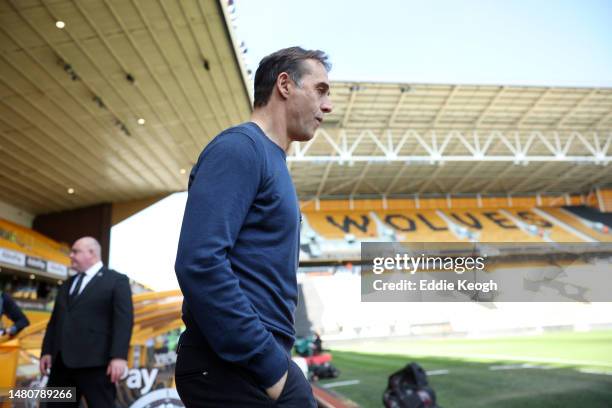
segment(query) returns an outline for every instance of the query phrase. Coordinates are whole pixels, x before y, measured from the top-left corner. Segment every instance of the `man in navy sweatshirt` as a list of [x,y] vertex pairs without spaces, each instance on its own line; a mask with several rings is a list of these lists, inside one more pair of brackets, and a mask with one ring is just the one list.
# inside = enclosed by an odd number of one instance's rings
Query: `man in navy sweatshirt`
[[175,269],[184,298],[183,317],[186,327],[179,344],[175,376],[178,393],[186,407],[316,407],[310,385],[290,356],[294,340],[294,315],[297,299],[296,275],[299,255],[300,211],[296,193],[286,163],[286,155],[291,143],[311,140],[326,114],[332,111],[327,73],[330,68],[325,52],[292,47],[275,52],[262,60],[255,75],[254,109],[251,121],[223,131],[207,145],[190,174],[188,196],[179,243]]

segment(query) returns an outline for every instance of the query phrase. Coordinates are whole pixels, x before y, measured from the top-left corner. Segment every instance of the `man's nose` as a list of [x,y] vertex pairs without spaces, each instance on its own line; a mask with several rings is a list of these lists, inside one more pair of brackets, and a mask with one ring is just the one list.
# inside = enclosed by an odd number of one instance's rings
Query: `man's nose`
[[330,99],[328,98],[325,100],[324,100],[321,106],[321,108],[322,112],[327,113],[331,113],[333,109],[333,106]]

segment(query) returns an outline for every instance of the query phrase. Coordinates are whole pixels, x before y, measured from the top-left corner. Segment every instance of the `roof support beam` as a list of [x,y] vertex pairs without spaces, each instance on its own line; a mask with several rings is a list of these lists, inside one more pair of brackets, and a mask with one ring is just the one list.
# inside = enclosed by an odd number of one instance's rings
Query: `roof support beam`
[[595,184],[602,178],[606,177],[610,177],[611,172],[612,174],[612,169],[611,169],[606,165],[604,165],[600,171],[599,171],[587,180],[586,185],[593,184],[596,188]]
[[342,120],[340,124],[341,128],[346,128],[350,118],[350,114],[355,100],[356,98],[359,87],[355,85],[354,85],[350,87],[350,94],[346,109]]
[[[612,143],[612,135],[608,136],[602,146],[599,133],[593,133],[593,138],[587,138],[584,133],[575,131],[570,133],[566,143],[562,146],[558,132],[553,132],[551,138],[539,131],[530,132],[526,140],[522,140],[519,131],[491,131],[482,147],[477,133],[473,132],[473,144],[469,142],[465,133],[458,131],[450,131],[445,134],[433,131],[423,134],[413,130],[406,131],[397,145],[384,145],[372,130],[364,129],[349,146],[344,130],[340,129],[339,141],[334,139],[323,129],[319,129],[312,140],[303,146],[297,145],[287,158],[287,162],[334,162],[339,164],[359,162],[413,162],[417,163],[470,162],[512,162],[518,164],[524,164],[532,162],[584,162],[602,164],[612,162],[612,156],[607,153]],[[319,155],[307,155],[313,141],[321,139],[333,150],[333,154]],[[408,141],[415,143],[424,150],[426,154],[401,154],[401,150]],[[370,139],[376,147],[370,154],[359,155],[354,153]],[[571,154],[571,148],[576,141],[586,147],[590,154]],[[537,140],[548,149],[548,154],[544,154],[540,151],[534,151],[534,145]],[[388,139],[392,139],[391,130],[387,130]],[[445,153],[463,150],[457,154]],[[496,151],[491,151],[491,146],[496,147]]]
[[596,121],[593,125],[590,126],[593,128],[599,128],[605,122],[611,118],[612,118],[612,111],[611,111],[606,114],[600,119]]
[[387,123],[387,128],[390,128],[394,123],[398,113],[404,100],[405,96],[409,91],[409,88],[403,87],[400,90],[400,96],[389,119]]
[[387,187],[384,192],[384,196],[390,194],[397,183],[401,178],[405,172],[410,166],[409,167],[409,162],[405,162],[401,169],[395,175],[392,180]]
[[569,111],[564,114],[554,126],[554,127],[559,128],[563,126],[563,125],[571,115],[583,105],[587,100],[598,92],[598,88],[594,88],[579,100]]
[[453,188],[451,189],[451,193],[455,193],[460,192],[460,190],[467,181],[471,179],[471,178],[479,169],[482,164],[483,163],[479,161],[463,176],[459,182],[455,184]]
[[523,114],[519,120],[517,121],[516,126],[517,128],[522,126],[529,116],[540,104],[550,92],[552,88],[547,88],[537,99]]
[[363,168],[360,174],[357,179],[355,184],[352,190],[351,191],[350,196],[352,196],[356,193],[365,177],[370,167],[372,162],[368,162]]
[[[321,194],[324,190],[326,181],[327,181],[332,166],[334,162],[330,161],[326,166],[323,176],[321,180],[317,189],[316,196],[317,199],[319,199]],[[336,138],[336,143],[338,143],[340,138],[341,139],[343,140],[344,144],[346,144],[346,135],[344,130],[340,130]]]
[[553,162],[548,162],[543,164],[540,168],[533,172],[526,178],[522,181],[512,187],[508,192],[508,194],[512,194],[520,191],[525,185],[533,184],[537,177],[549,170]]
[[439,122],[444,112],[452,100],[455,95],[458,91],[460,87],[459,85],[455,85],[449,93],[447,97],[442,105],[438,110],[432,122],[431,121],[432,126],[436,126]]
[[487,193],[489,189],[498,184],[501,179],[505,177],[508,173],[516,169],[516,165],[514,164],[509,164],[505,169],[501,171],[498,175],[485,185],[482,187],[478,189],[480,189],[482,193]]
[[475,122],[474,125],[475,128],[479,126],[482,122],[486,116],[487,114],[495,105],[497,101],[502,95],[506,89],[506,87],[502,86],[501,86],[499,90],[496,95],[495,95],[487,106],[481,113]]
[[561,177],[556,178],[549,183],[544,186],[541,190],[544,191],[553,191],[553,187],[554,188],[559,184],[564,181],[565,181],[575,174],[577,171],[581,169],[581,167],[579,166],[574,166],[574,167],[565,172]]
[[436,183],[437,186],[442,189],[436,178],[443,168],[443,164],[439,163],[437,168],[436,169],[421,187],[419,188],[418,192],[419,194],[424,192],[432,183]]

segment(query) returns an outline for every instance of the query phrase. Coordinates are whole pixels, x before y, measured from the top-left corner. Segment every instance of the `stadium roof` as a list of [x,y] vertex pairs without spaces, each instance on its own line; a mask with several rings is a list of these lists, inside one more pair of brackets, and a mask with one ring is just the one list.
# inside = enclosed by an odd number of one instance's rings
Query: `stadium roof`
[[[229,22],[230,17],[223,1],[165,2],[113,2],[102,0],[85,2],[24,0],[0,2],[2,60],[0,87],[0,200],[37,215],[105,202],[129,201],[185,190],[188,171],[204,145],[222,129],[248,119],[251,107],[250,86]],[[463,193],[584,192],[594,186],[612,184],[612,170],[609,165],[612,124],[612,89],[582,88],[406,84],[334,82],[331,89],[335,107],[311,143],[293,146],[288,159],[300,198]],[[56,26],[58,21],[65,22],[63,30]]]
[[611,152],[612,132],[612,88],[584,88],[373,83],[335,82],[332,87],[333,110],[312,142],[294,147],[288,159],[301,198],[344,196],[424,194],[510,194],[548,192],[581,192],[600,185],[612,184]]
[[[223,128],[245,120],[250,114],[250,101],[241,60],[227,25],[226,10],[215,0],[183,2],[91,1],[86,2],[21,0],[0,2],[0,32],[2,49],[0,91],[0,199],[35,214],[85,206],[98,203],[126,201],[185,189],[189,170],[204,145]],[[59,20],[65,24],[63,30],[57,27]]]

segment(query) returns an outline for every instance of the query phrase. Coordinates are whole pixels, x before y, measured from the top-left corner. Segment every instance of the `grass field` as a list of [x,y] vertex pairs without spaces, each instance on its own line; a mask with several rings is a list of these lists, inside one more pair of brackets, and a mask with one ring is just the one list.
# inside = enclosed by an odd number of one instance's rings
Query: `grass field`
[[439,404],[444,408],[490,407],[509,408],[550,408],[580,407],[591,408],[612,407],[612,330],[586,333],[553,333],[534,336],[485,339],[399,340],[371,341],[333,347],[333,363],[342,371],[339,378],[319,382],[322,386],[340,381],[359,380],[358,384],[337,386],[330,389],[349,398],[364,408],[382,406],[381,399],[389,374],[414,360],[433,373],[430,377],[430,383],[437,392]]

